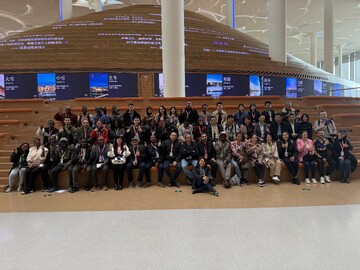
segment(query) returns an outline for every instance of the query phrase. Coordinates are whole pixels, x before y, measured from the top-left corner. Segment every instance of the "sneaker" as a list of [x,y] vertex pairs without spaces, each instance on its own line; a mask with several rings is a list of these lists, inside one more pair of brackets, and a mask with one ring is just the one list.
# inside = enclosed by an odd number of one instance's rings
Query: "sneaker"
[[259,187],[264,187],[265,185],[264,181],[261,179],[260,178],[257,184]]
[[313,184],[317,184],[318,183],[315,178],[312,178],[311,181]]
[[325,180],[324,177],[320,177],[320,182],[321,184],[325,184]]
[[192,189],[192,194],[196,194],[197,193],[197,189]]
[[128,188],[133,188],[134,187],[132,182],[130,182],[129,181]]
[[152,184],[150,182],[146,182],[143,187],[143,188],[147,188],[151,186]]
[[123,186],[121,185],[119,185],[118,188],[118,190],[123,190]]
[[224,183],[223,184],[225,188],[230,188],[231,186],[228,179],[224,179]]
[[21,191],[20,195],[21,194],[22,195],[26,195],[26,192],[25,191]]
[[306,177],[305,182],[305,183],[310,184],[311,183],[308,177],[307,179]]
[[247,179],[242,178],[240,182],[241,185],[246,184],[244,185],[249,185],[249,183]]
[[23,191],[22,190],[21,186],[19,186],[17,190],[19,192]]
[[68,192],[73,193],[74,193],[73,188],[71,186],[68,190]]
[[103,191],[107,191],[108,189],[108,187],[104,185],[102,189]]
[[89,191],[94,192],[100,189],[98,188],[100,187],[95,186]]
[[90,191],[90,188],[88,186],[84,186],[84,190],[86,191]]
[[77,186],[73,187],[73,193],[78,192],[79,191],[79,187],[75,187]]
[[43,187],[41,191],[41,192],[45,192],[48,188],[49,187]]
[[5,192],[6,193],[8,193],[12,191],[13,190],[9,187],[8,187]]
[[325,177],[325,182],[330,183],[331,183],[330,177],[331,176],[327,175]]
[[141,182],[137,182],[137,183],[136,187],[139,188],[141,188]]
[[179,188],[180,187],[180,183],[176,181],[175,184],[175,186]]
[[219,197],[217,196],[219,196],[219,192],[215,190],[214,189],[211,193],[215,196]]
[[162,188],[165,188],[165,186],[162,182],[158,182],[158,186]]
[[351,179],[347,178],[344,183],[349,184],[350,184],[350,180]]
[[280,182],[280,178],[279,180],[278,176],[274,176],[273,178],[272,176],[272,180],[276,183],[279,183]]
[[[51,188],[48,192],[51,192],[49,193],[55,192],[59,190],[57,187],[55,187]],[[30,193],[32,192],[34,191],[30,191]]]

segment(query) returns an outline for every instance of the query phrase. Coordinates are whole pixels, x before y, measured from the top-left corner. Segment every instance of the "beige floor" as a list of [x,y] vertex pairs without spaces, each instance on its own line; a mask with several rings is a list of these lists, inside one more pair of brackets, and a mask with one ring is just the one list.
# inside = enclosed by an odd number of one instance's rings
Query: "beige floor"
[[60,211],[85,211],[130,210],[184,209],[213,208],[245,208],[310,206],[339,205],[360,204],[360,180],[355,180],[350,184],[341,184],[337,182],[323,185],[319,184],[315,185],[302,184],[298,186],[287,183],[283,183],[277,186],[270,183],[264,188],[260,188],[253,184],[249,186],[241,187],[237,186],[227,190],[218,185],[217,189],[220,193],[220,197],[215,197],[207,193],[192,195],[191,190],[189,186],[184,186],[179,189],[166,187],[165,189],[155,186],[145,189],[125,189],[121,191],[98,191],[94,193],[82,191],[72,194],[67,192],[62,194],[54,193],[50,195],[39,192],[23,196],[16,192],[8,194],[4,193],[0,193],[0,212],[37,212]]

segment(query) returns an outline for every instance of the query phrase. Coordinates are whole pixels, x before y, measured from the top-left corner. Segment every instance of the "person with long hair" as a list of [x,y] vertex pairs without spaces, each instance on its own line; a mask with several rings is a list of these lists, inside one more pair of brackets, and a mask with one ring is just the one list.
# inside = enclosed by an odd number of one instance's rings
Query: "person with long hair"
[[197,120],[197,125],[193,127],[193,136],[196,141],[199,141],[203,133],[206,133],[207,128],[204,122],[204,118],[203,117],[199,117],[198,122]]
[[165,119],[169,117],[168,116],[165,106],[161,105],[159,108],[158,113],[155,117],[155,122],[156,120],[157,126],[162,129],[165,124]]
[[263,161],[263,157],[264,153],[262,145],[259,142],[258,136],[255,134],[253,134],[246,145],[245,151],[248,156],[249,160],[249,163],[250,167],[254,169],[254,171],[258,178],[258,181],[257,186],[262,187],[266,186],[266,184],[263,179],[264,178],[265,170],[265,166],[262,161]]
[[[299,162],[302,162],[304,166],[305,182],[308,184],[312,183],[317,184],[316,177],[315,179],[316,165],[314,155],[315,151],[314,150],[314,145],[312,140],[308,138],[308,134],[305,130],[301,132],[301,138],[297,139],[298,156]],[[310,182],[309,175],[309,170],[311,170],[311,180]]]
[[244,184],[248,184],[247,178],[249,169],[248,158],[245,152],[245,144],[243,141],[243,136],[241,132],[237,132],[236,137],[236,141],[235,139],[232,143],[231,141],[232,158],[231,162],[234,167],[234,169],[236,173],[240,180],[240,185]]
[[152,107],[151,108],[150,106],[146,108],[146,114],[143,119],[143,123],[144,125],[148,124],[150,120],[154,119],[155,121],[155,115],[154,115]]
[[301,136],[301,131],[307,131],[309,140],[310,139],[312,139],[312,137],[313,127],[308,114],[305,113],[301,115],[301,122],[299,124],[299,128],[300,132],[298,136],[299,139]]
[[278,153],[277,145],[270,134],[268,134],[264,143],[262,144],[264,155],[263,161],[266,167],[269,167],[269,175],[275,183],[279,183],[280,181],[279,177],[281,172],[281,162]]
[[292,176],[292,184],[295,184],[300,185],[300,182],[298,178],[298,152],[297,148],[296,141],[293,140],[289,138],[289,134],[286,130],[282,135],[282,138],[278,140],[277,145],[278,150],[279,158],[284,162]]
[[113,145],[111,144],[109,148],[108,156],[111,160],[113,169],[114,189],[117,190],[122,190],[123,188],[124,173],[126,169],[126,159],[130,156],[130,152],[128,147],[125,143],[125,139],[121,136],[117,136]]
[[260,111],[259,113],[257,110],[256,104],[251,104],[250,107],[250,109],[248,113],[248,117],[250,117],[251,123],[256,124],[254,123],[258,123],[260,115]]
[[204,157],[200,157],[198,161],[197,165],[193,170],[192,172],[194,181],[193,180],[192,190],[192,194],[200,193],[204,191],[209,190],[213,195],[218,196],[219,196],[219,192],[215,190],[211,180],[210,179],[212,178],[210,169],[206,165],[206,161]]
[[174,124],[177,128],[179,125],[179,113],[178,115],[177,110],[175,106],[172,106],[170,109],[169,113],[170,123]]
[[354,148],[353,147],[347,137],[347,133],[346,129],[340,129],[338,135],[334,140],[333,147],[333,155],[335,159],[338,163],[338,173],[340,180],[341,183],[350,183],[351,163],[351,155],[350,151]]
[[10,158],[10,162],[12,162],[13,163],[11,169],[9,173],[9,186],[6,191],[7,193],[16,190],[16,181],[16,180],[19,175],[19,182],[18,189],[17,189],[19,192],[23,192],[25,187],[26,179],[26,170],[28,165],[27,161],[27,157],[29,152],[30,145],[27,143],[23,143],[17,148],[13,151]]
[[251,118],[248,116],[247,115],[244,119],[244,124],[242,124],[239,131],[242,132],[243,135],[245,139],[250,139],[255,130],[255,127],[251,121]]

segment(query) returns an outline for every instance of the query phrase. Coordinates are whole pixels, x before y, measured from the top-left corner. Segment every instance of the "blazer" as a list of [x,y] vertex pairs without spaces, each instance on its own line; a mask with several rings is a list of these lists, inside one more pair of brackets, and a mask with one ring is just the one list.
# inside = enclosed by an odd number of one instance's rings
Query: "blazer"
[[282,146],[284,142],[283,140],[278,140],[277,145],[278,152],[279,156],[280,159],[289,158],[293,156],[293,157],[297,159],[298,155],[298,151],[296,141],[289,139],[287,143],[288,143],[287,149],[288,155],[289,156],[285,157],[286,148],[283,148]]

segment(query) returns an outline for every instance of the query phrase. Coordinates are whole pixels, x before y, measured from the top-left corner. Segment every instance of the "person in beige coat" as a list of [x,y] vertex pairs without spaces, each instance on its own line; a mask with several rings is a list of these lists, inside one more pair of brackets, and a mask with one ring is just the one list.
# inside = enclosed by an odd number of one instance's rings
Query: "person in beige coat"
[[279,177],[281,172],[281,162],[278,153],[277,145],[275,141],[273,141],[271,134],[268,134],[264,143],[262,144],[263,150],[264,155],[263,160],[264,165],[270,169],[269,175],[275,183],[279,183],[280,181]]

